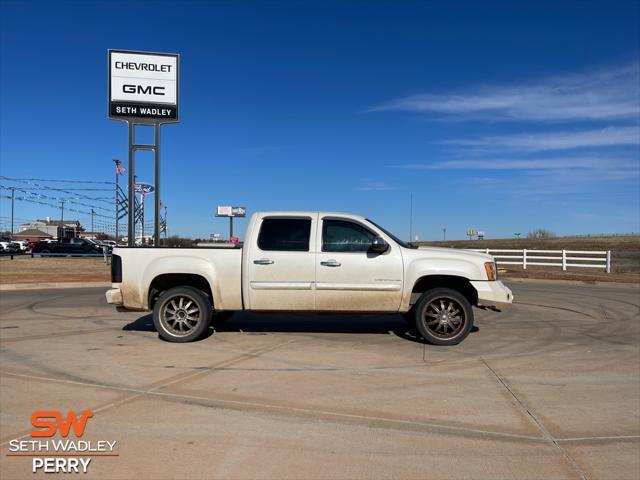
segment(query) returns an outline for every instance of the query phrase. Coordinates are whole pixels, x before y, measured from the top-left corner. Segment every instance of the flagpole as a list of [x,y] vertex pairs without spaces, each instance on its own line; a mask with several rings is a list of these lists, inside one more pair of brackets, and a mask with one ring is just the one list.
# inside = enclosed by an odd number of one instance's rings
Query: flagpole
[[118,193],[119,185],[119,167],[121,162],[117,159],[112,159],[116,166],[115,177],[115,236],[116,246],[120,238],[119,237],[119,197]]

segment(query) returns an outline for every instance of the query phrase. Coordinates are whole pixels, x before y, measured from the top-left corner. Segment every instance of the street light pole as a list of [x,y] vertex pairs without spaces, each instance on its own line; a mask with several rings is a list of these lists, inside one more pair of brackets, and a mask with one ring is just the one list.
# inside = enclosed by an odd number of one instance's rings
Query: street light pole
[[14,213],[15,193],[15,187],[11,187],[12,192],[11,199],[11,235],[13,239],[14,229]]
[[413,241],[413,195],[411,192],[410,197],[410,217],[409,221],[410,225],[410,231],[409,242]]

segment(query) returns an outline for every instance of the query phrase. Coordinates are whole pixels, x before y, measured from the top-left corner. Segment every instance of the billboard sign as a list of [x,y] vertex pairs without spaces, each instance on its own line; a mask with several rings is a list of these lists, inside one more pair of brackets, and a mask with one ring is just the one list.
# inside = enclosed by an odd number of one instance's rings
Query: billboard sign
[[109,70],[109,118],[119,120],[133,120],[137,123],[165,123],[178,122],[179,94],[179,54],[169,54],[114,50],[108,50]]
[[217,206],[217,209],[216,216],[232,216],[232,207],[230,206]]
[[245,217],[246,215],[246,208],[244,207],[232,207],[232,216],[237,217]]
[[219,206],[218,205],[216,212],[216,216],[221,217],[246,217],[246,207]]

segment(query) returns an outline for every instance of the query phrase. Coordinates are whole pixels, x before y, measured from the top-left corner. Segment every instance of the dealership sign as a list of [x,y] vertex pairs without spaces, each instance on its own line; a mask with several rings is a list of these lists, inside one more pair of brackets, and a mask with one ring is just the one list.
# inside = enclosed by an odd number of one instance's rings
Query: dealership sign
[[134,189],[135,191],[144,195],[152,193],[154,191],[154,187],[152,185],[145,183],[138,183],[134,184]]
[[179,95],[179,55],[172,54],[109,50],[109,118],[121,120],[134,120],[138,123],[169,123],[178,121]]

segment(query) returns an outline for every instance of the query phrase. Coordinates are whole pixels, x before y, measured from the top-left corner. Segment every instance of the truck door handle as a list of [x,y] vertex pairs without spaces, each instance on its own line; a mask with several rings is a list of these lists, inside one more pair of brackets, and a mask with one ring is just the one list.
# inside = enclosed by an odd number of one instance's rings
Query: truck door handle
[[341,263],[335,260],[331,259],[332,260],[322,261],[319,263],[323,266],[333,267],[337,267],[341,266]]
[[258,259],[253,261],[254,264],[261,265],[269,265],[274,263],[274,261],[270,259],[266,259],[262,258],[264,259]]

